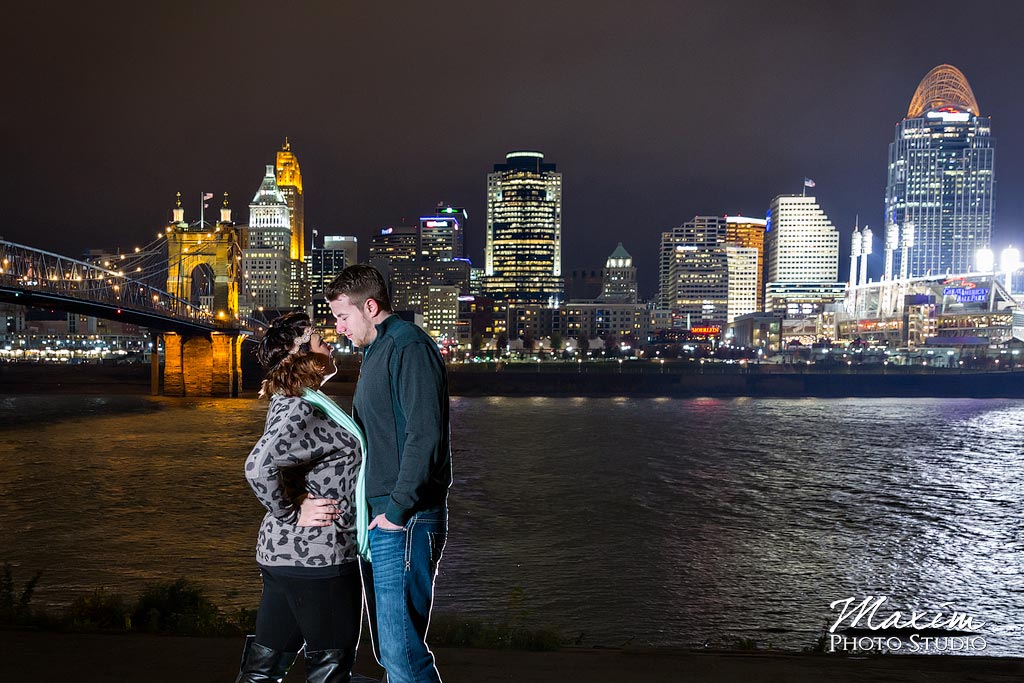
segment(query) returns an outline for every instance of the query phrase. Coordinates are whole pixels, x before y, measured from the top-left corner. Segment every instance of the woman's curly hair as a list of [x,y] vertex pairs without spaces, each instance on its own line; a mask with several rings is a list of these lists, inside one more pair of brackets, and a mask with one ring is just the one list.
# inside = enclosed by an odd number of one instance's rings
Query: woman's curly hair
[[269,399],[272,394],[282,394],[286,396],[301,396],[304,388],[319,388],[325,376],[331,372],[330,359],[319,353],[311,353],[309,341],[300,344],[296,352],[292,353],[296,340],[301,339],[312,326],[308,314],[301,312],[292,312],[279,317],[271,322],[267,331],[259,341],[255,353],[258,361],[267,371],[259,393],[260,398]]

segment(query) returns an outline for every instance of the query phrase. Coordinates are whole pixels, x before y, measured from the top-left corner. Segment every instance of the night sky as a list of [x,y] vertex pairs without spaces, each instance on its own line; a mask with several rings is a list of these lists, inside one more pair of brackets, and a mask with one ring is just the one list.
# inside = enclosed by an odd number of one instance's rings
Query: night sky
[[[1024,2],[633,2],[610,1],[359,3],[337,0],[329,2],[26,3],[4,17],[4,180],[3,238],[75,256],[92,247],[132,247],[149,242],[169,219],[176,190],[185,196],[187,221],[197,220],[199,192],[231,193],[236,220],[246,221],[248,203],[286,135],[299,159],[305,184],[307,229],[358,236],[364,253],[369,236],[383,226],[415,220],[442,200],[469,208],[468,254],[482,266],[486,174],[511,149],[539,149],[564,173],[563,269],[599,267],[621,239],[640,269],[641,295],[654,295],[659,233],[698,214],[741,213],[762,218],[773,195],[800,192],[804,175],[816,181],[815,195],[841,232],[840,278],[848,271],[847,245],[856,214],[880,233],[888,145],[920,79],[934,66],[948,62],[964,71],[997,139],[994,249],[1024,241],[1024,57],[1019,44]],[[880,255],[870,271],[881,272]]]

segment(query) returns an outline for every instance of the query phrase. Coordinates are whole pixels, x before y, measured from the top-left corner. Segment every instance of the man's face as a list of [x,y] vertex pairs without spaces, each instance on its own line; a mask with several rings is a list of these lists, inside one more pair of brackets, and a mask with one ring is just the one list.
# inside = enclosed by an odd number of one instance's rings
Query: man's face
[[341,295],[340,297],[329,302],[329,307],[336,320],[336,330],[338,334],[347,337],[356,347],[364,347],[370,344],[376,336],[376,329],[368,312],[366,302],[361,306],[354,305],[347,295]]

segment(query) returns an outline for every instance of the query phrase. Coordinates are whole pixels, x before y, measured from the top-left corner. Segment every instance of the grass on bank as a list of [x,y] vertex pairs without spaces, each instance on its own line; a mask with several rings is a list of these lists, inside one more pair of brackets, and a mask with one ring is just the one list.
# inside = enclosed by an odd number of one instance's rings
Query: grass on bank
[[[5,563],[0,578],[0,626],[60,630],[120,632],[197,636],[235,636],[254,632],[257,610],[244,608],[232,613],[224,613],[206,597],[202,587],[184,578],[148,584],[135,600],[102,589],[77,598],[59,614],[32,607],[31,601],[44,572],[37,572],[18,587],[10,564]],[[548,628],[528,628],[521,623],[521,612],[512,610],[509,623],[496,624],[448,615],[436,615],[431,619],[430,645],[501,649],[555,650],[566,642],[558,631]]]

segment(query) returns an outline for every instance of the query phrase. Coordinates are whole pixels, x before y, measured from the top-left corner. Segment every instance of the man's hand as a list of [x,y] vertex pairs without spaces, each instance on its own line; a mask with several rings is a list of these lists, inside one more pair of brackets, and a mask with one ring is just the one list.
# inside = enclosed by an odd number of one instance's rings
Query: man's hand
[[395,531],[405,528],[401,526],[393,524],[386,518],[384,514],[378,514],[371,522],[368,529],[372,529],[379,526],[382,530]]
[[315,498],[307,496],[301,500],[299,520],[295,523],[299,526],[321,527],[331,525],[340,515],[337,506],[339,500],[324,498]]

